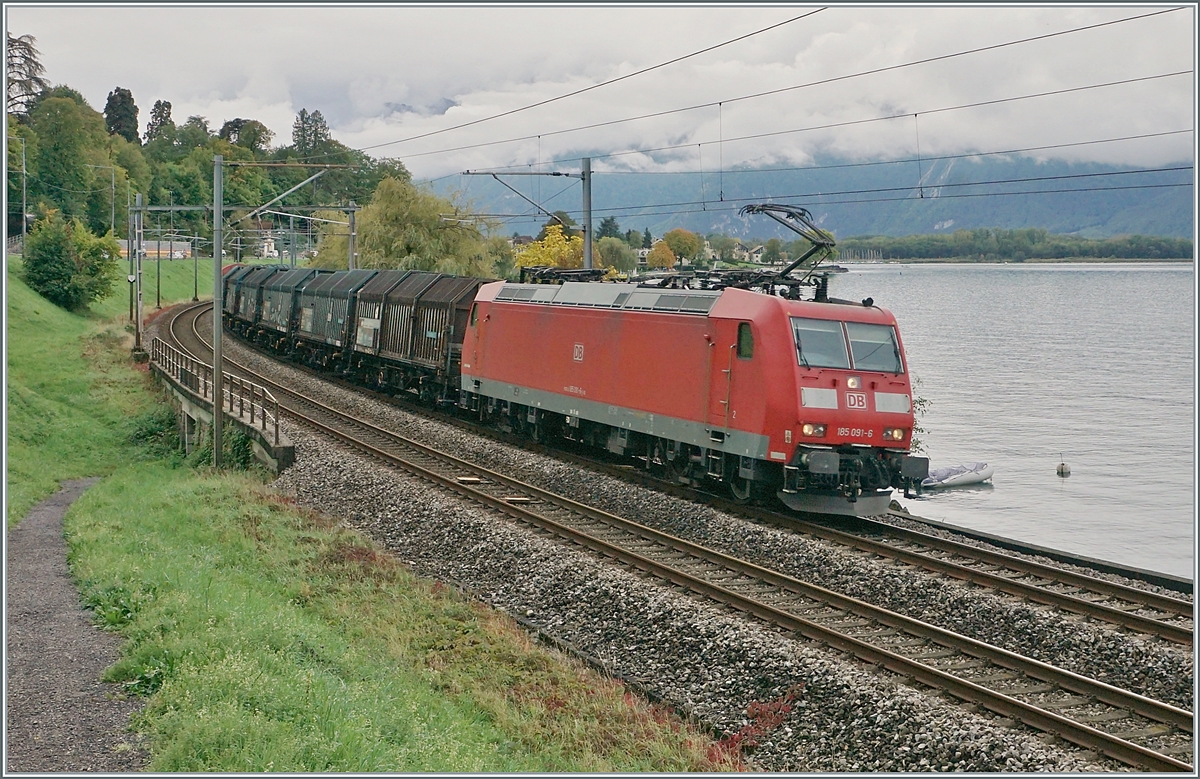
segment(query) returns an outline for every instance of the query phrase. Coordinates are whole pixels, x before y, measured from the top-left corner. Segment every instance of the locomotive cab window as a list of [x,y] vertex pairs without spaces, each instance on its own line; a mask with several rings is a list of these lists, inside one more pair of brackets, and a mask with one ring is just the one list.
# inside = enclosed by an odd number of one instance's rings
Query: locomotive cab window
[[841,322],[793,317],[792,322],[798,361],[803,367],[816,367],[849,369],[850,365],[845,338]]
[[858,370],[885,372],[898,374],[903,372],[898,345],[893,326],[847,322],[846,327],[850,343],[854,366]]
[[477,304],[473,303],[470,310],[469,319],[469,325],[473,327],[477,325]]
[[741,359],[751,359],[753,356],[754,345],[753,336],[750,323],[744,322],[738,324],[737,351],[737,356]]

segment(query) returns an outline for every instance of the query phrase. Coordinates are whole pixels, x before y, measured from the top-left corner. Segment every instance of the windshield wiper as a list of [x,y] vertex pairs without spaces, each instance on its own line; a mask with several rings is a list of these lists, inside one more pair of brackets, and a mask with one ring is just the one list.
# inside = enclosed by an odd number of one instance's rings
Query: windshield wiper
[[802,365],[806,368],[811,368],[803,354],[801,339],[797,338],[797,349],[798,357]]

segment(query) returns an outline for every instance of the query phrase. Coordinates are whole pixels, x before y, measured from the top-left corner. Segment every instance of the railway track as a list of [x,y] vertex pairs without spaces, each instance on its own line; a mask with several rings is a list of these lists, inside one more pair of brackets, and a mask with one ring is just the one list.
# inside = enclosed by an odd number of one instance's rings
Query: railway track
[[[350,416],[243,368],[242,375],[273,388],[289,415],[375,458],[431,481],[477,504],[788,631],[847,652],[860,659],[1133,766],[1159,771],[1192,771],[1192,766],[1175,755],[1190,755],[1194,744],[1191,712],[995,647],[784,575],[559,496],[432,449]],[[200,313],[190,316],[191,334],[178,335],[182,315],[172,319],[171,330],[183,347],[202,357],[205,344],[194,328]]]

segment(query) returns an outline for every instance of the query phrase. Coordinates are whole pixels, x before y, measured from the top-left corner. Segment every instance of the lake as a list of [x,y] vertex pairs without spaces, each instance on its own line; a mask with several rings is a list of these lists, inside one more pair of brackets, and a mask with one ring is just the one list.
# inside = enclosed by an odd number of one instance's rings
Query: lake
[[[1193,577],[1195,513],[1194,452],[1195,275],[1193,263],[1043,263],[1034,264],[843,264],[850,270],[831,279],[830,296],[855,300],[869,296],[896,315],[918,395],[930,403],[919,423],[932,468],[985,461],[997,469],[991,485],[953,489],[900,500],[913,514],[1063,550],[1166,573]],[[1061,458],[1072,468],[1068,479],[1055,474]]]

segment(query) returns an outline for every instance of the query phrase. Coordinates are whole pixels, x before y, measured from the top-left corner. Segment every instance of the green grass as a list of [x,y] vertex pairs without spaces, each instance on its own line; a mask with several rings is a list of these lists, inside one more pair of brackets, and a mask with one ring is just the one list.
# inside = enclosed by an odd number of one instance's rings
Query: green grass
[[[736,768],[735,759],[667,711],[634,699],[622,687],[534,644],[511,620],[410,574],[367,540],[277,498],[257,474],[191,468],[179,453],[166,453],[174,422],[157,401],[146,372],[130,363],[124,290],[85,315],[70,314],[52,306],[25,287],[8,265],[8,516],[10,525],[67,477],[106,476],[71,507],[65,520],[71,570],[97,623],[125,638],[120,659],[105,675],[148,703],[134,724],[146,735],[152,771],[474,771],[692,771]],[[190,264],[177,262],[164,269],[164,296],[191,299]]]
[[7,385],[8,397],[7,416],[8,471],[6,475],[7,525],[11,526],[37,502],[58,489],[59,480],[110,473],[130,456],[124,445],[139,416],[153,408],[154,400],[114,347],[128,339],[121,325],[102,325],[93,320],[64,311],[30,290],[18,277],[20,262],[10,258],[7,269]]

